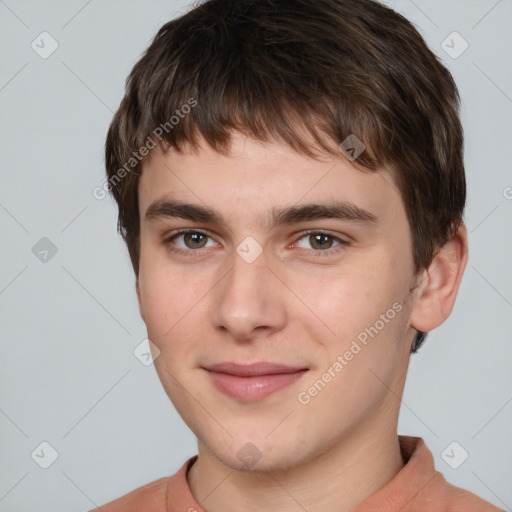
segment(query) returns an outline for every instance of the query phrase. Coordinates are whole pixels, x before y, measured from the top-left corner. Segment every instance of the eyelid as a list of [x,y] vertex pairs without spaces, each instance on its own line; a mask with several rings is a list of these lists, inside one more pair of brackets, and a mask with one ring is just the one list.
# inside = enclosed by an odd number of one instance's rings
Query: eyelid
[[297,239],[295,240],[299,240],[307,236],[313,234],[320,234],[325,235],[344,243],[349,243],[348,236],[344,235],[342,236],[331,231],[323,229],[309,229],[311,230],[302,231],[297,234]]
[[336,246],[325,249],[321,249],[317,250],[313,249],[302,249],[309,254],[311,254],[316,257],[329,256],[335,255],[339,251],[344,249],[350,242],[342,237],[335,234],[327,230],[317,229],[311,229],[305,232],[301,232],[294,242],[289,245],[293,246],[298,243],[302,239],[314,234],[324,235],[329,237],[338,242]]
[[[197,228],[185,228],[176,230],[164,236],[163,243],[166,245],[175,239],[183,235],[190,233],[199,234],[205,236],[210,239],[214,241],[214,237],[206,230],[201,229]],[[187,252],[199,252],[199,249],[184,249],[178,248],[175,250],[179,251],[179,250]]]

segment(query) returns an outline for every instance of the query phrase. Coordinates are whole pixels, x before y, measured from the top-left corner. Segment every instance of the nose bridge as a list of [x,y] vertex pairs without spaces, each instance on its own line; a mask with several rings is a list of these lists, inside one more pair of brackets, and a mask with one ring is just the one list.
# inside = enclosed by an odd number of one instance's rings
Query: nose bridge
[[281,329],[286,320],[286,309],[283,294],[278,288],[282,286],[267,266],[268,262],[265,254],[261,250],[258,255],[250,241],[240,243],[232,257],[231,268],[216,288],[212,306],[212,322],[216,328],[225,328],[235,337],[239,339],[248,339],[254,336],[253,330],[264,327],[270,330]]

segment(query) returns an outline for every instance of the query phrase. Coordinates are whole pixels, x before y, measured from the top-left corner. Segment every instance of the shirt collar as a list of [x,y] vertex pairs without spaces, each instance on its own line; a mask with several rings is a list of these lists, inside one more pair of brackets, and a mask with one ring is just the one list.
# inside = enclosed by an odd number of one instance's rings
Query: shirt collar
[[[422,438],[409,436],[398,436],[400,448],[405,465],[386,485],[354,508],[349,512],[395,512],[399,510],[406,512],[422,491],[428,487],[445,485],[446,482],[441,474],[435,470],[433,457]],[[197,454],[186,461],[174,476],[170,478],[167,493],[167,511],[179,510],[186,512],[205,512],[196,501],[192,495],[186,477],[188,471],[197,459]]]

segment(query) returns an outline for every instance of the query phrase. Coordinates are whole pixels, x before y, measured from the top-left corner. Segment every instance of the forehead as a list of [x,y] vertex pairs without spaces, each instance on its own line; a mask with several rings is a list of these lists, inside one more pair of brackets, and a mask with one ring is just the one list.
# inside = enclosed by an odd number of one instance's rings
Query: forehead
[[325,154],[317,159],[300,154],[288,146],[277,142],[261,143],[240,134],[233,134],[229,155],[222,155],[204,143],[195,150],[189,149],[179,152],[171,148],[165,151],[155,147],[150,159],[144,162],[142,175],[139,184],[139,206],[142,221],[155,203],[171,200],[202,205],[212,210],[234,214],[236,218],[258,215],[269,225],[274,224],[284,206],[318,203],[345,203],[356,217],[379,217],[389,210],[400,209],[403,205],[391,170],[385,169],[374,172],[357,169],[341,152],[338,156]]

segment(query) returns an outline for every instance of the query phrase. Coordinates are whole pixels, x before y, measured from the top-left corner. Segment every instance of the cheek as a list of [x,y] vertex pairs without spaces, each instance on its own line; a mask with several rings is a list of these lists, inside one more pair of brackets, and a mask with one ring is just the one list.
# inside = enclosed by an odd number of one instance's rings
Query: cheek
[[397,301],[402,301],[402,291],[403,286],[398,280],[393,278],[392,266],[384,263],[384,258],[380,258],[379,264],[367,263],[361,259],[357,264],[347,264],[346,267],[335,269],[328,273],[304,273],[295,282],[296,295],[306,307],[303,311],[308,313],[307,318],[316,318],[330,334],[339,339],[345,339],[356,335],[358,331],[376,322],[381,314],[385,313]]
[[305,278],[301,285],[300,289],[309,308],[308,315],[298,321],[303,322],[302,329],[309,331],[309,337],[321,345],[323,354],[319,360],[318,371],[323,372],[331,368],[331,372],[336,374],[335,383],[331,388],[344,390],[356,385],[360,393],[373,395],[382,384],[369,370],[373,369],[386,383],[402,357],[403,339],[406,323],[407,310],[404,304],[406,285],[406,280],[402,270],[395,268],[396,264],[388,254],[372,259],[372,263],[361,261],[350,266],[350,271],[333,273],[328,279],[318,280],[311,277]]
[[143,236],[141,240],[141,252],[139,276],[139,284],[142,304],[148,328],[161,330],[165,327],[169,330],[185,313],[190,295],[189,291],[194,289],[194,284],[188,281],[181,271],[179,267],[171,265],[165,251],[149,239]]
[[205,281],[199,279],[197,274],[193,276],[185,274],[176,267],[162,272],[155,267],[142,273],[140,277],[141,299],[143,305],[145,322],[149,339],[160,349],[160,356],[155,362],[155,367],[167,391],[173,395],[181,389],[171,376],[176,378],[185,386],[191,376],[186,373],[188,369],[197,365],[198,356],[208,344],[208,336],[205,336],[210,326],[206,324],[208,316],[208,296],[204,296],[209,288],[205,285]]
[[141,264],[141,270],[139,276],[139,283],[142,309],[149,337],[159,346],[164,344],[178,332],[181,324],[187,317],[187,313],[191,311],[193,303],[193,295],[187,292],[186,284],[180,277],[179,273],[159,270],[156,264],[147,265]]

